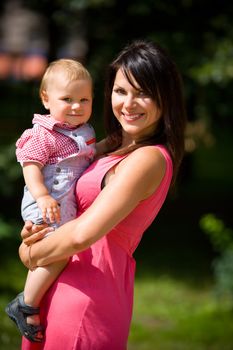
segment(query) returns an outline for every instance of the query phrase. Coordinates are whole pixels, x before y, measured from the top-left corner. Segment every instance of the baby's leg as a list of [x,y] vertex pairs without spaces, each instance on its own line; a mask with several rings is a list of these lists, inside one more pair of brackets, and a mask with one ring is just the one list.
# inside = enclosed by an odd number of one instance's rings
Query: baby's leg
[[[38,307],[44,295],[49,288],[67,264],[68,260],[63,260],[43,267],[39,267],[32,271],[28,272],[27,278],[24,289],[24,302],[28,305],[35,307]],[[33,315],[27,317],[27,323],[35,325],[41,324],[40,323],[39,315]]]

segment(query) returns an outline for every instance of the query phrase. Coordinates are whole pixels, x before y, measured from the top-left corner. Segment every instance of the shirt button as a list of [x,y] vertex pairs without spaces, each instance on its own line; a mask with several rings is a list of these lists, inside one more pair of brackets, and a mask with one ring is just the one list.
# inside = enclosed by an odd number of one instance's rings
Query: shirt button
[[58,180],[54,180],[54,184],[56,185],[60,182]]
[[59,167],[57,167],[56,170],[56,172],[60,173],[61,172],[61,168]]

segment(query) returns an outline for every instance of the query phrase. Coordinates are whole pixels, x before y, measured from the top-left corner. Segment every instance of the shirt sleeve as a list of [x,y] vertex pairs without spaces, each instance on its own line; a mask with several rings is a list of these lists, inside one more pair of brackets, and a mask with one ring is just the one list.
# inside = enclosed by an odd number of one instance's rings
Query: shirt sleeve
[[30,129],[25,130],[21,137],[17,140],[16,145],[16,155],[17,161],[22,164],[26,162],[35,162],[40,163],[43,167],[48,161],[48,160],[54,151],[54,146],[51,135],[47,130],[37,125]]

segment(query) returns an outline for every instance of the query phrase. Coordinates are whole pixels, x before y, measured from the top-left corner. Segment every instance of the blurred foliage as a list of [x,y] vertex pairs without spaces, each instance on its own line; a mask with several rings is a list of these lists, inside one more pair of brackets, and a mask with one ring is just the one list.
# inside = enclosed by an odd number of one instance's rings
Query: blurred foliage
[[215,135],[215,126],[221,123],[232,125],[231,111],[233,102],[230,96],[233,83],[233,31],[232,24],[233,6],[232,2],[217,0],[213,2],[209,0],[204,1],[198,0],[143,0],[57,0],[47,1],[25,0],[24,3],[35,10],[44,13],[49,20],[49,32],[50,46],[49,59],[55,59],[57,50],[72,34],[85,40],[88,48],[85,62],[94,77],[96,98],[94,107],[97,129],[99,130],[99,117],[102,113],[104,74],[106,67],[118,51],[128,42],[136,38],[144,38],[157,41],[169,51],[176,61],[184,79],[189,122],[204,122],[206,133]]
[[7,223],[1,216],[0,219],[0,243],[2,239],[10,238],[14,236],[15,236],[16,230],[15,224],[13,225],[9,223]]
[[9,145],[0,147],[0,193],[1,193],[5,196],[10,196],[15,193],[14,192],[15,188],[14,187],[14,183],[18,180],[22,173],[21,169],[19,165],[16,161],[15,154],[15,147],[14,143]]
[[150,350],[154,349],[165,350],[217,350],[221,349],[228,350],[232,350],[233,333],[232,312],[226,305],[217,303],[216,300],[208,287],[202,285],[196,288],[191,288],[184,281],[180,282],[167,276],[153,278],[144,278],[136,280],[135,291],[135,304],[134,313],[129,342],[129,350]]
[[207,214],[202,217],[200,221],[200,225],[202,229],[209,237],[215,249],[220,252],[224,252],[225,250],[232,249],[233,251],[233,230],[225,226],[224,222],[213,214]]
[[212,214],[207,214],[200,219],[200,225],[202,229],[209,237],[214,247],[221,254],[214,259],[213,266],[216,282],[216,290],[219,296],[223,296],[228,298],[231,303],[233,308],[233,230],[225,226],[223,221]]
[[190,69],[190,75],[202,85],[206,85],[212,82],[219,85],[224,86],[232,80],[233,76],[233,60],[232,62],[233,55],[233,51],[232,38],[225,38],[219,42],[215,39],[217,38],[212,38],[212,35],[207,35],[208,41],[212,42],[212,45],[210,57],[203,57],[202,63],[197,66]]
[[[232,138],[233,121],[232,117],[233,103],[232,95],[233,83],[233,29],[232,25],[233,3],[228,1],[176,0],[75,0],[40,0],[23,0],[26,5],[45,15],[48,21],[50,47],[48,56],[49,60],[57,59],[57,50],[72,36],[81,37],[86,42],[87,52],[84,60],[94,79],[95,95],[92,122],[100,139],[104,134],[102,124],[104,78],[106,67],[123,46],[132,40],[142,38],[156,41],[168,50],[176,62],[183,78],[188,118],[186,138],[186,147],[187,155],[184,161],[185,180],[181,185],[193,184],[189,188],[195,195],[199,188],[214,189],[226,196],[233,191],[232,174],[229,164],[229,156],[232,152],[233,145]],[[0,157],[0,193],[3,199],[1,205],[2,219],[10,217],[9,206],[10,202],[14,218],[18,212],[23,183],[20,167],[15,160],[13,143],[25,128],[30,127],[33,113],[43,111],[38,95],[38,81],[21,82],[17,81],[0,81],[1,97],[1,126],[0,134],[2,147]],[[218,186],[211,184],[212,179],[218,182]],[[223,180],[226,176],[228,180],[226,185]],[[204,187],[199,184],[205,179]],[[1,11],[6,0],[0,6]],[[197,187],[195,181],[200,181]]]
[[[150,40],[155,40],[167,49],[176,62],[183,78],[188,118],[186,145],[187,156],[185,160],[185,184],[201,180],[205,169],[205,179],[213,179],[213,173],[217,174],[214,179],[219,182],[219,186],[215,186],[219,193],[224,184],[222,180],[226,175],[230,180],[232,172],[229,168],[229,156],[232,152],[233,144],[232,139],[233,121],[232,117],[233,103],[232,95],[233,83],[233,29],[232,25],[233,3],[228,1],[176,0],[133,0],[43,0],[39,2],[35,0],[24,0],[23,3],[37,11],[44,14],[48,20],[49,38],[50,47],[48,56],[49,60],[56,59],[58,50],[71,36],[80,37],[84,40],[87,46],[87,51],[84,60],[94,79],[95,95],[92,123],[96,130],[99,139],[104,135],[102,124],[104,75],[108,64],[125,44],[134,39],[144,38]],[[32,114],[43,112],[38,95],[38,82],[0,81],[1,97],[1,128],[0,133],[1,143],[5,145],[1,150],[0,161],[0,193],[4,200],[10,200],[18,208],[23,183],[19,165],[15,161],[13,142],[25,128],[31,127]],[[1,212],[9,217],[7,208],[2,201]],[[225,194],[232,193],[233,188],[231,180],[231,185]],[[0,6],[0,11],[6,1],[3,0]]]

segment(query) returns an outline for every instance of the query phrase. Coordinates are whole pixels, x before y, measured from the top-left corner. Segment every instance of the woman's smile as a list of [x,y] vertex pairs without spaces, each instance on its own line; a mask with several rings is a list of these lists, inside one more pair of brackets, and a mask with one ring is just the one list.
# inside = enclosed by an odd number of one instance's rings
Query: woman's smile
[[122,111],[122,116],[125,120],[129,122],[133,122],[138,120],[142,118],[144,115],[144,113],[123,113]]
[[155,102],[149,95],[144,92],[133,77],[132,78],[133,85],[129,82],[127,78],[120,68],[117,72],[112,92],[112,106],[113,112],[115,116],[118,120],[122,127],[125,135],[127,135],[134,140],[140,139],[145,137],[153,133],[156,127],[161,114],[160,110]]

